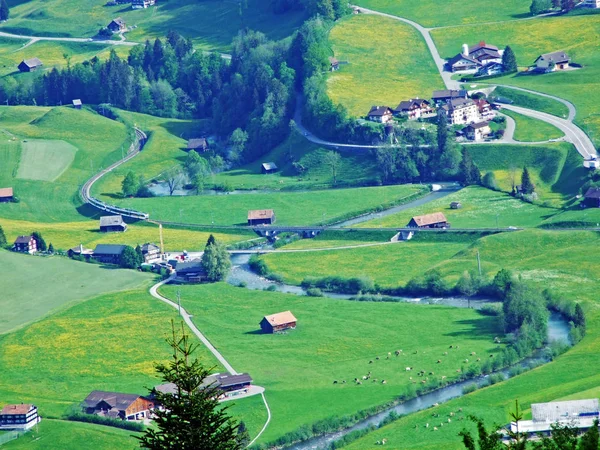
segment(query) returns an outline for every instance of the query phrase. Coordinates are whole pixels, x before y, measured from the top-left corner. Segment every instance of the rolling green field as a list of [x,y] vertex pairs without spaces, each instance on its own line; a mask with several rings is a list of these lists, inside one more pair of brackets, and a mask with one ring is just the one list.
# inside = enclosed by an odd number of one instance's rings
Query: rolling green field
[[516,127],[514,137],[515,140],[523,142],[539,142],[563,137],[564,133],[552,125],[542,121],[505,109],[504,108],[503,113],[504,114],[511,117],[516,121]]
[[[596,46],[587,45],[588,42],[597,42],[600,37],[600,15],[580,15],[489,25],[484,28],[477,26],[465,26],[433,30],[432,35],[443,57],[455,55],[463,42],[477,42],[481,40],[500,46],[510,44],[516,55],[519,66],[524,67],[531,65],[540,54],[561,50],[567,52],[574,62],[583,65],[582,69],[539,75],[512,75],[495,79],[492,83],[514,85],[557,96],[573,102],[577,109],[576,121],[590,136],[596,144],[600,143],[600,123],[597,106],[600,99],[600,62]],[[572,31],[565,33],[565,28]]]
[[[304,424],[308,425],[326,417],[343,415],[386,402],[415,387],[404,369],[407,365],[419,369],[435,371],[435,377],[447,376],[451,380],[472,351],[477,353],[494,352],[501,348],[493,343],[493,336],[499,331],[492,318],[482,316],[474,311],[427,305],[352,302],[343,300],[319,299],[275,293],[250,291],[223,284],[202,286],[181,286],[182,302],[199,327],[233,365],[249,372],[258,385],[264,386],[272,414],[272,421],[260,441],[269,441]],[[290,309],[298,319],[298,328],[281,335],[264,335],[257,331],[263,315]],[[352,380],[369,372],[380,381],[357,385]],[[176,294],[177,287],[167,286],[161,291],[173,299]],[[460,344],[460,350],[443,355],[449,344]],[[403,355],[397,358],[393,353],[398,349],[403,349]],[[427,324],[434,322],[438,325],[433,331]],[[439,358],[444,360],[441,365],[435,364]],[[387,352],[392,352],[390,359],[386,359]]]
[[[143,10],[132,10],[129,5],[106,6],[104,0],[55,0],[44,2],[9,0],[11,11],[10,20],[0,26],[0,31],[11,33],[40,36],[84,37],[88,38],[97,34],[99,29],[106,26],[113,18],[122,17],[129,26],[137,26],[127,36],[128,40],[142,42],[147,39],[166,36],[169,30],[176,30],[183,35],[192,39],[197,46],[204,49],[228,50],[232,39],[240,29],[247,27],[264,33],[272,39],[280,39],[290,35],[295,28],[300,26],[305,17],[304,12],[299,12],[277,15],[272,13],[269,2],[257,0],[248,0],[246,8],[240,8],[237,3],[212,0],[199,2],[194,0],[184,0],[177,3],[158,1],[156,6]],[[201,20],[189,20],[194,17]]]
[[[534,286],[544,289],[549,288],[555,293],[582,303],[586,312],[588,332],[584,340],[553,362],[521,375],[503,383],[482,389],[463,397],[440,405],[435,410],[444,421],[451,411],[457,413],[456,417],[472,414],[485,418],[488,424],[506,424],[510,421],[508,412],[514,408],[514,400],[518,399],[529,418],[529,404],[571,398],[589,398],[596,395],[600,377],[595,368],[600,361],[596,350],[600,339],[598,324],[600,319],[597,300],[598,280],[594,273],[595,255],[587,249],[599,243],[600,235],[594,232],[550,232],[538,230],[531,230],[515,233],[505,233],[484,238],[438,267],[448,280],[455,280],[463,271],[472,266],[476,251],[480,252],[484,272],[490,277],[501,268],[510,268]],[[401,419],[394,423],[374,432],[346,447],[353,450],[371,449],[376,441],[386,437],[390,448],[417,449],[440,449],[458,450],[464,448],[457,434],[465,426],[472,430],[472,424],[456,420],[435,432],[424,427],[425,423],[432,422],[432,410],[428,409]]]
[[133,432],[110,427],[85,423],[46,419],[44,417],[39,425],[39,433],[35,430],[18,439],[3,445],[3,449],[16,450],[26,449],[31,450],[57,450],[91,448],[102,450],[133,450],[139,448],[139,444],[132,436],[138,434]]
[[[261,257],[267,264],[271,272],[282,275],[287,283],[294,284],[300,284],[304,278],[311,276],[323,277],[327,276],[356,277],[368,276],[381,286],[394,288],[404,284],[416,276],[451,258],[456,254],[466,249],[477,239],[477,235],[458,235],[448,234],[447,241],[442,245],[433,237],[426,235],[410,241],[379,246],[347,249],[334,249],[317,253],[318,254],[304,252],[294,253],[270,253]],[[412,264],[418,258],[419,264]]]
[[403,100],[419,97],[428,99],[434,89],[443,89],[443,82],[420,34],[411,26],[392,19],[373,15],[354,15],[337,23],[332,29],[329,37],[334,56],[340,61],[348,61],[348,64],[341,64],[339,70],[330,73],[327,82],[328,95],[334,103],[341,103],[353,116],[365,116],[373,105],[384,105],[394,108]]
[[59,140],[27,140],[22,143],[21,148],[21,154],[17,174],[17,178],[30,180],[49,181],[54,181],[65,172],[74,160],[77,148],[66,142]]
[[407,199],[426,192],[426,187],[418,185],[392,186],[300,192],[246,193],[223,195],[211,195],[172,197],[160,197],[145,199],[129,198],[115,201],[118,205],[149,213],[151,219],[188,223],[226,225],[247,225],[247,210],[260,209],[274,209],[277,219],[276,224],[285,225],[309,225],[335,222],[387,204],[397,204]]
[[[287,140],[255,162],[227,171],[219,173],[208,180],[208,186],[212,183],[219,185],[225,184],[235,189],[257,189],[290,190],[327,188],[333,186],[333,179],[330,170],[321,163],[322,155],[328,150],[311,143],[297,132],[293,132]],[[341,149],[337,151],[342,155],[342,160],[337,176],[337,186],[353,186],[371,184],[377,179],[377,171],[373,157],[368,152],[360,153]],[[266,175],[261,173],[261,166],[263,162],[275,162],[278,167],[279,171],[275,173]],[[299,175],[292,162],[298,162],[307,168],[306,173]]]
[[[148,275],[129,270],[115,269],[107,269],[97,265],[81,263],[58,257],[46,258],[17,254],[0,249],[0,264],[6,268],[11,267],[10,282],[7,273],[0,277],[3,281],[3,295],[0,299],[0,309],[3,313],[0,317],[0,335],[28,323],[39,319],[55,309],[63,307],[68,304],[111,292],[116,292],[148,285],[153,278]],[[43,295],[39,290],[43,288]]]
[[359,0],[355,3],[360,6],[413,20],[425,27],[451,26],[461,24],[471,24],[496,21],[509,21],[530,16],[528,0],[509,0],[498,2],[491,0],[473,0],[467,8],[461,0],[449,0],[442,2],[434,0],[424,0],[417,2],[410,0]]
[[521,91],[502,86],[497,86],[495,90],[493,91],[492,96],[500,96],[512,100],[514,105],[520,106],[555,115],[564,118],[568,117],[568,109],[566,105],[556,100],[528,92]]

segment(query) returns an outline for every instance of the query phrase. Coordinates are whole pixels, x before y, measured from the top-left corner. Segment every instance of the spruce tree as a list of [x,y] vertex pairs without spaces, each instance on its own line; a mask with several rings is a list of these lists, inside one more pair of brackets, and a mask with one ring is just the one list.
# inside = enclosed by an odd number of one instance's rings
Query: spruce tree
[[599,423],[597,418],[593,424],[588,430],[581,438],[578,448],[578,450],[598,450],[599,446],[599,432],[598,427]]
[[152,389],[152,395],[163,408],[154,410],[154,427],[149,427],[139,439],[141,448],[157,450],[193,449],[198,450],[240,450],[244,448],[238,439],[237,424],[227,415],[227,406],[220,405],[218,399],[220,393],[215,384],[207,386],[203,385],[204,380],[210,375],[211,371],[204,368],[196,358],[191,358],[198,345],[192,345],[190,337],[186,334],[182,322],[180,332],[176,332],[174,324],[172,335],[167,341],[173,350],[172,359],[168,364],[157,364],[156,369],[165,383],[175,384],[176,393],[163,393]]
[[550,0],[533,0],[531,5],[530,7],[530,11],[532,15],[538,15],[544,13],[548,11],[552,8],[552,1]]
[[32,236],[36,242],[36,247],[38,251],[46,251],[47,249],[47,245],[40,232],[34,231],[32,234]]
[[463,148],[462,153],[462,159],[459,166],[459,173],[462,182],[466,185],[475,185],[481,183],[481,174],[479,169],[474,163],[470,154],[466,148]]
[[206,244],[205,247],[205,248],[216,243],[216,239],[215,239],[213,234],[210,234]]
[[524,167],[521,179],[521,189],[522,193],[527,195],[531,194],[535,191],[535,187],[532,182],[527,167]]
[[444,153],[447,147],[448,136],[447,119],[443,109],[440,108],[437,117],[437,138],[438,150],[440,154]]
[[5,21],[9,19],[10,11],[6,0],[0,0],[0,21]]
[[586,320],[584,312],[580,304],[578,302],[575,307],[575,316],[573,321],[576,326],[581,328],[582,331],[585,332],[586,326]]
[[53,254],[55,250],[53,245],[51,242],[48,246],[48,252],[52,254]]
[[510,46],[506,46],[503,53],[502,58],[502,63],[504,67],[504,72],[517,72],[518,68],[516,57],[513,51]]
[[140,245],[138,244],[135,249],[136,257],[136,261],[138,264],[139,265],[143,263],[145,261],[144,258]]
[[3,229],[1,225],[0,226],[0,247],[3,247],[7,245],[7,242],[5,234]]

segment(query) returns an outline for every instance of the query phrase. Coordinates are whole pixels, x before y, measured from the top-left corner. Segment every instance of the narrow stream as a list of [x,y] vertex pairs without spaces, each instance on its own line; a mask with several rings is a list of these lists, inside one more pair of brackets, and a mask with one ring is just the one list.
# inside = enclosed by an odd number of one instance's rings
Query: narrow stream
[[[488,376],[486,375],[447,386],[417,397],[387,409],[346,429],[336,432],[324,434],[285,448],[291,450],[309,450],[326,449],[333,442],[354,431],[361,430],[380,424],[392,411],[400,415],[407,415],[462,396],[464,387],[473,383],[480,387],[488,384]],[[244,282],[247,289],[262,290],[275,285],[278,291],[298,295],[306,295],[305,291],[298,286],[276,283],[259,276],[250,270],[248,264],[251,254],[236,254],[231,257],[233,267],[227,282],[236,286]],[[464,308],[470,307],[476,309],[494,302],[486,299],[469,299],[458,297],[437,298],[427,297],[421,298],[393,297],[403,302],[426,305],[435,304]],[[569,343],[569,325],[560,314],[551,313],[548,323],[548,342],[556,341]],[[538,364],[543,361],[540,350],[535,355],[516,364],[515,366],[527,367],[533,363]],[[323,292],[324,296],[337,299],[350,299],[352,295]],[[508,379],[510,367],[500,371]]]

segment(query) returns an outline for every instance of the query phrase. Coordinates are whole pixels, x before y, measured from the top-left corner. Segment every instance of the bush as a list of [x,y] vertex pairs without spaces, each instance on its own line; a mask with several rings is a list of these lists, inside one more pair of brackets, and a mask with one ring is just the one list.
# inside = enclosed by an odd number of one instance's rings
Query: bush
[[323,293],[319,288],[310,288],[306,290],[306,295],[312,297],[323,297],[324,294]]
[[370,277],[347,278],[336,276],[329,276],[323,278],[307,277],[302,281],[301,285],[306,291],[310,288],[318,288],[325,291],[349,294],[368,293],[375,291],[375,283]]
[[482,182],[483,186],[487,188],[495,191],[499,190],[497,180],[496,180],[494,172],[489,171],[485,174],[482,180]]
[[496,304],[491,304],[493,305],[485,305],[480,308],[479,311],[482,315],[491,316],[500,316],[502,313],[502,308],[501,306]]
[[477,390],[478,388],[477,384],[473,383],[471,383],[464,386],[462,391],[464,396],[465,395],[466,395],[473,392]]
[[238,287],[242,288],[246,288],[247,287],[247,283],[243,281],[241,281],[238,285]]
[[271,285],[267,286],[269,287],[264,288],[264,291],[273,292],[277,290],[277,286],[273,284]]
[[91,414],[75,413],[71,413],[67,418],[72,421],[84,422],[114,427],[128,430],[133,431],[140,432],[144,431],[146,427],[141,423],[128,421],[95,415]]
[[267,276],[269,272],[268,267],[265,261],[261,259],[259,255],[255,254],[250,257],[248,264],[251,270],[257,274],[261,276]]
[[265,277],[268,279],[277,283],[282,283],[284,282],[284,278],[283,275],[276,273],[268,273]]

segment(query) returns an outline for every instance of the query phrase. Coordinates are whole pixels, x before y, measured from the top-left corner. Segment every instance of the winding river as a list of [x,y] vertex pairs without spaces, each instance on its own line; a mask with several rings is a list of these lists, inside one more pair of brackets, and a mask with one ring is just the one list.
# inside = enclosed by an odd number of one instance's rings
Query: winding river
[[[458,397],[463,396],[463,388],[474,383],[480,387],[488,384],[488,376],[486,375],[447,386],[386,409],[379,413],[359,422],[353,426],[337,432],[327,433],[296,444],[286,448],[290,450],[308,450],[327,449],[331,443],[354,431],[363,430],[372,426],[378,426],[392,411],[402,416],[422,410]],[[256,290],[263,290],[275,285],[278,292],[288,293],[298,295],[307,295],[301,287],[273,282],[252,272],[248,265],[251,254],[237,254],[232,256],[232,271],[226,282],[237,286],[244,282],[246,288]],[[458,297],[436,298],[428,297],[420,298],[394,297],[403,302],[423,305],[434,304],[463,308],[469,307],[476,309],[493,302],[483,299],[469,299]],[[569,325],[560,314],[551,313],[548,323],[548,342],[556,341],[569,343]],[[525,367],[543,362],[540,350],[535,355],[520,362],[515,365]],[[351,299],[352,295],[323,292],[324,296],[337,299]],[[499,372],[509,378],[510,367]]]

